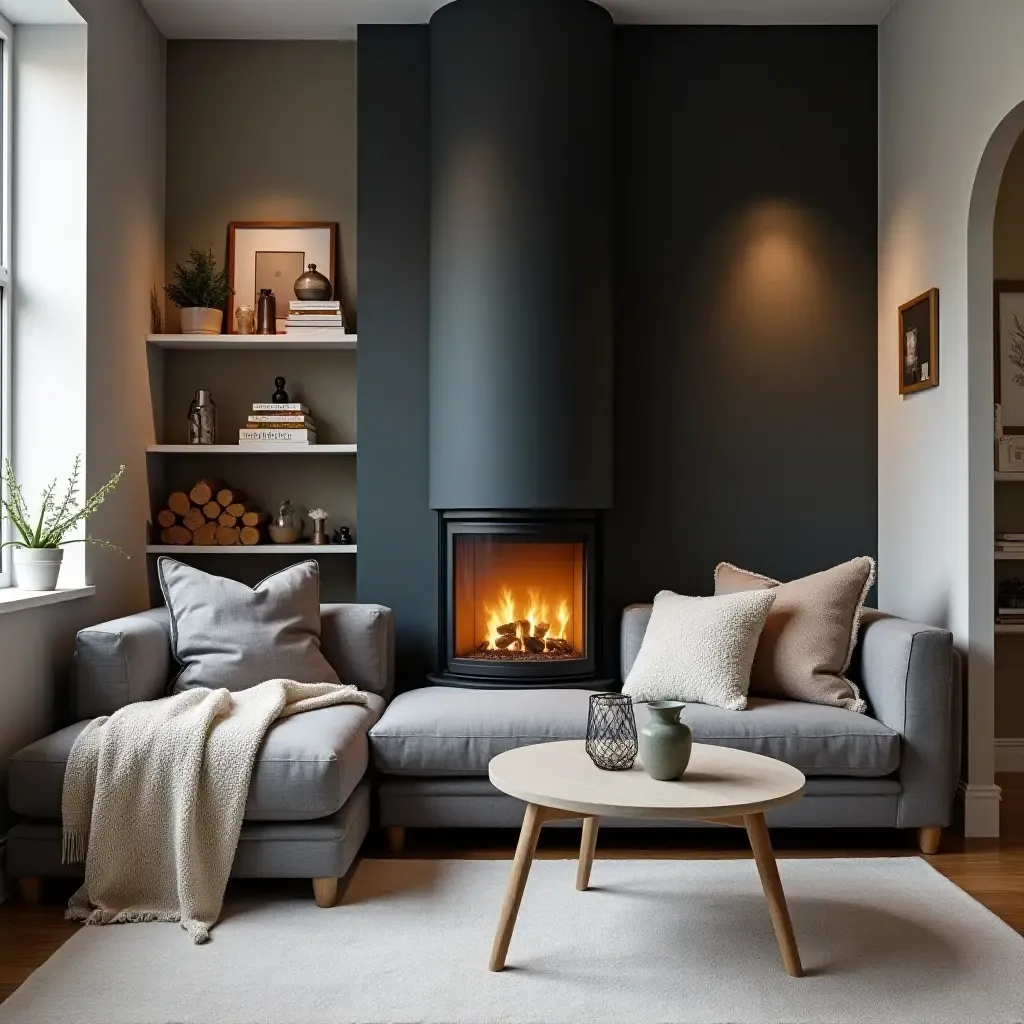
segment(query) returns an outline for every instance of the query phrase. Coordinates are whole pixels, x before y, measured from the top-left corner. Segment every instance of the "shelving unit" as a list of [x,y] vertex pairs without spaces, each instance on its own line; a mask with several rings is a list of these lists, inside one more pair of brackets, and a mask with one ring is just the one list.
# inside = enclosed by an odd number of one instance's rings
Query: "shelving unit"
[[[287,335],[207,335],[151,334],[145,337],[153,413],[153,441],[146,448],[151,516],[162,507],[171,491],[188,490],[198,478],[217,478],[246,493],[272,515],[284,499],[291,501],[308,535],[308,509],[319,506],[329,511],[328,532],[345,525],[356,533],[356,379],[358,335],[352,334],[331,340],[294,338]],[[275,556],[280,560],[317,559],[321,566],[321,592],[323,601],[354,601],[356,544],[311,545],[308,541],[286,545],[185,545],[149,544],[151,597],[159,601],[154,571],[156,555],[168,555],[185,561],[230,556],[253,556],[215,565],[214,571],[254,585],[274,566],[258,556]],[[292,400],[309,404],[322,443],[313,445],[220,443],[212,445],[187,445],[187,409],[196,389],[211,390],[218,413],[218,440],[237,441],[239,426],[244,426],[254,401],[269,402],[276,377],[285,376]],[[159,541],[159,528],[151,529],[150,540]]]
[[994,628],[996,634],[1009,635],[1024,635],[1024,625],[996,623]]
[[299,339],[286,335],[206,335],[184,334],[149,334],[146,339],[148,345],[165,350],[204,351],[337,351],[355,350],[357,346],[357,335],[353,334],[337,340]]
[[1024,482],[1024,473],[1008,472],[995,472],[995,480],[998,482]]
[[290,445],[277,443],[263,445],[259,444],[233,445],[190,445],[184,444],[147,446],[147,454],[202,455],[218,454],[237,455],[356,455],[358,445],[348,444]]
[[199,555],[286,555],[290,554],[327,555],[356,555],[357,545],[351,545],[276,544],[268,543],[249,546],[218,546],[166,545],[156,544],[147,546],[147,554],[163,554],[184,556]]
[[997,561],[1024,561],[1024,552],[1017,552],[995,551],[994,556]]

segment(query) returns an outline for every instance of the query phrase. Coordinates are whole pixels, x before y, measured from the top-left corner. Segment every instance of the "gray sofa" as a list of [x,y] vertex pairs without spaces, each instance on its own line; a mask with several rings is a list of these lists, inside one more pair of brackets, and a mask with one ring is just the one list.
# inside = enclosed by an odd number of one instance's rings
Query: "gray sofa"
[[[767,814],[773,826],[917,828],[921,848],[930,853],[937,846],[941,827],[948,826],[959,764],[960,710],[960,664],[949,632],[870,611],[865,615],[850,675],[861,687],[870,707],[867,715],[815,704],[752,698],[748,710],[737,712],[690,704],[682,714],[698,741],[730,745],[776,757],[801,769],[808,778],[804,799]],[[530,743],[584,737],[589,693],[581,690],[476,690],[428,686],[400,694],[369,733],[380,817],[394,849],[401,846],[405,827],[518,827],[522,820],[522,804],[496,791],[487,779],[488,760],[502,751]],[[651,605],[634,605],[625,610],[622,623],[621,677],[628,676],[650,618]],[[646,710],[637,706],[638,723]]]
[[[348,870],[368,831],[371,818],[370,788],[366,777],[369,755],[367,733],[380,717],[393,690],[393,618],[390,609],[375,605],[331,604],[321,606],[321,650],[342,679],[372,693],[369,706],[344,705],[320,709],[279,721],[268,731],[253,772],[241,836],[232,871],[234,877],[313,878],[316,901],[327,906],[334,902],[338,879]],[[81,865],[61,864],[61,794],[65,765],[75,738],[90,718],[111,713],[126,704],[165,696],[177,666],[172,660],[168,615],[160,608],[81,630],[77,638],[75,700],[78,722],[36,742],[15,754],[9,765],[8,798],[12,810],[22,818],[8,833],[7,869],[30,901],[38,898],[40,877],[81,874]]]

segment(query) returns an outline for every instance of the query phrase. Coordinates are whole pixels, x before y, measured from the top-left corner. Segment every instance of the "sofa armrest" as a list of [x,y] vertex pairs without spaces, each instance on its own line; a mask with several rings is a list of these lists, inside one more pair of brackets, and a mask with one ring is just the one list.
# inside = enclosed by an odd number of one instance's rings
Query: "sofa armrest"
[[902,736],[900,777],[902,788],[896,825],[902,827],[948,826],[959,767],[960,677],[950,631],[912,622],[871,610],[865,611],[859,641],[860,681],[871,715]]
[[323,604],[321,608],[321,647],[324,655],[338,674],[341,681],[390,699],[394,686],[394,623],[391,609],[377,604]]
[[143,612],[82,629],[77,635],[76,654],[75,708],[78,719],[108,715],[128,704],[166,696],[172,665],[169,618],[164,608]]

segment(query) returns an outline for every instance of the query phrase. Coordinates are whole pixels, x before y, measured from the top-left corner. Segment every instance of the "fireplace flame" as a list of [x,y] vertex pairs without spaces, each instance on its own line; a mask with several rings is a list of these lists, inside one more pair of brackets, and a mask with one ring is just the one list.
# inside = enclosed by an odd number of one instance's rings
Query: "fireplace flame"
[[552,604],[540,590],[529,588],[525,602],[517,598],[510,588],[504,586],[495,605],[484,605],[487,616],[487,640],[491,646],[497,646],[498,641],[508,634],[508,625],[515,624],[516,649],[524,649],[527,637],[537,636],[551,640],[565,639],[571,616],[569,601],[564,596],[557,599],[556,608],[553,616],[548,613]]

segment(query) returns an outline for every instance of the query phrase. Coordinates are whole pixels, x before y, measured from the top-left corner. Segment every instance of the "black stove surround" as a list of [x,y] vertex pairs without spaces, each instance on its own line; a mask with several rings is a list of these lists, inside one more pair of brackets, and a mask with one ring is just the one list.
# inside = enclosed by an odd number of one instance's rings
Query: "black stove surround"
[[[439,513],[440,626],[437,682],[482,686],[592,686],[599,661],[598,520],[612,499],[612,137],[608,113],[613,109],[614,27],[607,10],[587,0],[454,0],[430,19],[431,242],[429,505]],[[474,573],[486,564],[492,577],[471,580],[457,555],[474,531],[492,538],[475,544]],[[474,592],[475,609],[459,611],[459,586]]]
[[477,688],[559,687],[604,689],[614,681],[595,679],[600,657],[598,550],[600,522],[597,513],[525,511],[460,511],[443,513],[440,518],[439,554],[441,567],[439,603],[440,672],[428,677],[432,683]]

